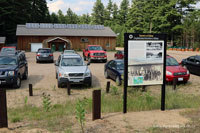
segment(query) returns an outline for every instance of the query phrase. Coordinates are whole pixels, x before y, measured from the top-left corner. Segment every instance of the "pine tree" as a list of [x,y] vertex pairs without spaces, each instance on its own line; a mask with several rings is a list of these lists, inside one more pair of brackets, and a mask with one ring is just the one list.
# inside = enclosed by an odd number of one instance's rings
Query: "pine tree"
[[59,23],[65,24],[66,23],[66,19],[64,15],[61,10],[58,10],[58,14],[57,12],[58,16],[58,19]]
[[127,19],[128,12],[129,6],[129,0],[122,0],[120,7],[119,13],[120,17],[120,24],[125,24],[125,23]]
[[102,0],[97,0],[94,5],[93,9],[92,18],[92,23],[96,24],[100,24],[103,25],[104,23],[104,6],[102,2],[100,1]]

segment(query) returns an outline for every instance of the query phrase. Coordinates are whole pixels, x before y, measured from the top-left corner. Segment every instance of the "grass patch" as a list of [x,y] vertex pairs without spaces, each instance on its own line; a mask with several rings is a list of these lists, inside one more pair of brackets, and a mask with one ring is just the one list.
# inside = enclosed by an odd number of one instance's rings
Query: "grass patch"
[[11,109],[8,109],[8,119],[12,122],[18,122],[22,121],[30,123],[30,127],[33,127],[46,129],[53,132],[58,131],[69,130],[73,124],[72,117],[74,115],[73,106],[73,102],[69,102],[64,105],[58,104],[53,105],[51,110],[47,112],[41,107],[35,107],[28,105],[23,107]]
[[[62,131],[70,132],[72,126],[78,122],[75,118],[75,106],[78,100],[69,100],[64,104],[59,104],[51,105],[51,110],[47,111],[42,107],[35,107],[27,104],[23,107],[16,108],[12,108],[8,109],[8,117],[10,121],[14,123],[18,122],[22,122],[29,123],[30,127],[42,128],[53,132]],[[128,100],[127,107],[129,112],[136,111],[140,111],[160,109],[161,104],[161,100],[160,93],[154,93],[148,90],[142,93],[139,87],[133,88],[128,88]],[[166,90],[166,109],[194,108],[200,107],[200,97],[195,95],[187,94],[182,93],[177,91],[172,91],[171,88]],[[102,91],[101,101],[101,105],[102,113],[122,112],[123,108],[123,96],[122,89],[114,87],[115,88],[108,94]],[[87,99],[88,104],[84,107],[86,112],[87,113],[91,113],[92,109],[92,97]],[[157,130],[157,128],[152,128],[151,130]]]

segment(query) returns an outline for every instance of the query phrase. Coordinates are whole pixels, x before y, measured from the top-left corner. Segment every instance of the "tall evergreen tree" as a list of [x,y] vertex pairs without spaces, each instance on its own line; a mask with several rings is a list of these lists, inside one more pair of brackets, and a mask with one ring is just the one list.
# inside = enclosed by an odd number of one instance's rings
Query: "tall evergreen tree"
[[91,22],[91,18],[89,14],[88,13],[86,14],[82,14],[84,15],[80,16],[80,24],[89,24]]
[[68,8],[66,16],[66,22],[69,24],[75,24],[79,23],[79,19],[77,15],[69,8]]
[[62,24],[66,23],[66,19],[62,11],[60,10],[59,9],[57,15],[58,13],[58,19],[59,23],[63,23]]
[[106,6],[105,11],[104,20],[105,18],[104,22],[105,20],[104,25],[110,26],[112,23],[112,17],[113,7],[112,0],[109,0],[107,7]]
[[97,0],[94,5],[93,9],[92,18],[92,23],[96,24],[100,24],[103,25],[104,23],[104,6],[102,2],[100,1],[102,0]]
[[125,24],[125,23],[127,19],[128,12],[129,6],[129,0],[122,0],[120,7],[119,13],[120,15],[120,24]]

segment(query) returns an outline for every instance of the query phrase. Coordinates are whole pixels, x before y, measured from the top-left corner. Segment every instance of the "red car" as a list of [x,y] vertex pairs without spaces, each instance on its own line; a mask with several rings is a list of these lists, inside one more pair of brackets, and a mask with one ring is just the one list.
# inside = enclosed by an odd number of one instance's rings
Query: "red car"
[[114,58],[119,59],[123,59],[124,57],[124,51],[117,51],[114,56]]
[[103,49],[100,45],[89,45],[86,47],[87,48],[83,50],[83,54],[84,60],[92,61],[93,60],[97,60],[105,62],[107,62],[107,52],[104,50]]
[[166,81],[168,82],[172,82],[174,78],[176,78],[178,82],[182,82],[187,83],[188,79],[189,81],[190,75],[190,74],[188,70],[184,68],[180,65],[179,64],[173,57],[169,56],[167,56],[166,61]]

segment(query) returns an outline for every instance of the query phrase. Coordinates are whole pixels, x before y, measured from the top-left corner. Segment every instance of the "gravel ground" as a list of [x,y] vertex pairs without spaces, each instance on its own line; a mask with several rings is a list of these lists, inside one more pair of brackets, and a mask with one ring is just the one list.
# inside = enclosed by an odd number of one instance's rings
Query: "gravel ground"
[[[80,85],[76,85],[72,86],[72,95],[71,97],[67,96],[67,93],[66,88],[57,88],[57,81],[55,75],[55,67],[53,63],[38,63],[37,65],[35,58],[35,53],[27,52],[26,54],[28,62],[29,75],[28,80],[24,80],[22,81],[22,85],[20,89],[8,89],[7,94],[8,103],[8,107],[14,107],[24,105],[24,100],[27,95],[28,97],[28,84],[33,84],[34,96],[35,97],[29,97],[29,101],[28,99],[29,104],[33,104],[38,106],[42,104],[41,97],[43,92],[50,94],[52,98],[53,103],[61,103],[65,102],[67,98],[72,99],[79,97],[90,96],[93,94],[91,93],[93,89],[88,89],[87,87]],[[106,83],[107,81],[111,81],[111,85],[116,85],[114,81],[110,80],[105,79],[104,76],[104,64],[106,63],[92,63],[89,67],[92,73],[93,77],[92,81],[93,83],[92,88],[100,88],[105,89],[106,87]],[[200,78],[199,76],[191,75],[191,77],[188,83],[184,86],[177,87],[179,90],[185,92],[185,93],[200,94],[200,87],[199,82]],[[172,56],[178,60],[180,62],[183,58],[187,58],[189,56],[198,54],[200,53],[194,52],[186,52],[172,51],[168,51],[168,54]],[[114,56],[114,52],[108,52],[108,60],[112,60]],[[60,54],[61,53],[58,52],[54,53],[54,60],[56,60]],[[152,89],[157,88],[159,93],[160,93],[159,89],[161,88],[159,87],[152,87],[154,88]],[[82,52],[79,52],[80,55],[82,55]]]

